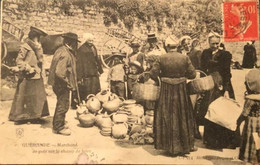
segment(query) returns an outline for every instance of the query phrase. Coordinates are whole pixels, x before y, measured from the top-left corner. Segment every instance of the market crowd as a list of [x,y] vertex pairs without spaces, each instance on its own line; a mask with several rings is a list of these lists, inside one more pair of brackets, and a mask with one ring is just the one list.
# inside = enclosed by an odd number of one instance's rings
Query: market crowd
[[[244,81],[246,87],[244,108],[240,116],[237,120],[237,130],[233,131],[205,119],[209,106],[213,101],[227,93],[231,99],[236,99],[231,81],[231,69],[232,55],[221,41],[221,36],[212,31],[208,36],[209,49],[201,50],[200,41],[186,36],[179,38],[173,35],[169,36],[160,47],[155,34],[148,34],[147,46],[142,49],[140,44],[134,41],[130,44],[133,52],[125,57],[120,51],[113,56],[114,65],[109,69],[107,80],[111,91],[119,96],[129,99],[134,99],[134,87],[136,83],[151,84],[156,86],[160,85],[159,99],[154,101],[145,100],[141,102],[145,110],[154,110],[154,145],[156,149],[166,150],[171,156],[184,155],[197,150],[194,144],[196,138],[201,139],[198,125],[204,125],[203,141],[206,147],[213,149],[218,148],[235,148],[240,146],[239,159],[254,163],[260,162],[260,150],[256,146],[252,135],[255,131],[260,137],[260,70],[254,67],[256,63],[256,53],[254,42],[250,42],[244,47],[245,52],[242,67],[251,69],[246,76]],[[53,132],[62,135],[71,135],[70,129],[65,121],[66,114],[70,107],[74,108],[90,94],[96,94],[101,91],[99,77],[103,72],[102,65],[98,56],[96,47],[93,43],[95,36],[89,33],[84,34],[83,43],[79,41],[77,34],[69,32],[62,35],[64,44],[55,51],[52,61],[48,81],[57,97],[57,102],[53,122]],[[31,27],[28,37],[21,46],[16,62],[19,69],[19,81],[9,116],[9,120],[19,124],[36,121],[42,117],[49,115],[49,111],[44,87],[42,74],[43,52],[40,42],[40,37],[48,35],[43,31],[37,28]],[[215,83],[213,88],[197,95],[195,102],[191,99],[187,81],[211,75]],[[245,121],[242,136],[239,130],[240,124]],[[72,105],[69,105],[72,90]]]

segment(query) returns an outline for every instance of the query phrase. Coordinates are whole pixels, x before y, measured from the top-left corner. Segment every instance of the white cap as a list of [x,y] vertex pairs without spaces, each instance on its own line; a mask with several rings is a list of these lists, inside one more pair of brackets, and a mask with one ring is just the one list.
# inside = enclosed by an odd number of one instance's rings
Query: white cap
[[83,36],[83,40],[84,42],[89,41],[93,41],[95,37],[94,36],[92,33],[84,33]]

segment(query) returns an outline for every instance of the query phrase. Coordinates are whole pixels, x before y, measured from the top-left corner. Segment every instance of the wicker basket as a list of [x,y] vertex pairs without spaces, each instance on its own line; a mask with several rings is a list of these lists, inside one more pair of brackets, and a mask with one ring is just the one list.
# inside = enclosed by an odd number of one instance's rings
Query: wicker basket
[[159,78],[158,76],[159,82],[159,86],[157,86],[150,84],[137,83],[135,86],[134,84],[132,96],[136,101],[145,101],[143,100],[150,101],[155,101],[159,99],[160,91],[160,85],[161,83]]
[[187,85],[188,91],[189,89],[189,94],[195,94],[202,93],[206,91],[210,90],[214,88],[214,81],[211,75],[207,76],[203,71],[197,70],[196,71],[201,73],[205,75],[206,77],[197,78],[193,80],[190,81]]

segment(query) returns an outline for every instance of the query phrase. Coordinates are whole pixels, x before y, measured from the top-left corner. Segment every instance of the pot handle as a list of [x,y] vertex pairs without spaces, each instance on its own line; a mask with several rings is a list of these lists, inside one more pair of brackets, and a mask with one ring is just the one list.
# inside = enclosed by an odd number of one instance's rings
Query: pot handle
[[126,129],[128,129],[128,125],[125,121],[124,124],[126,127]]
[[125,101],[125,99],[123,97],[119,96],[118,98],[123,101]]
[[118,113],[116,112],[114,112],[109,115],[107,116],[111,116],[110,117]]
[[91,97],[95,97],[95,95],[94,94],[90,94],[87,96],[87,100]]
[[97,114],[101,114],[101,113],[103,109],[102,107],[100,110],[98,110]]

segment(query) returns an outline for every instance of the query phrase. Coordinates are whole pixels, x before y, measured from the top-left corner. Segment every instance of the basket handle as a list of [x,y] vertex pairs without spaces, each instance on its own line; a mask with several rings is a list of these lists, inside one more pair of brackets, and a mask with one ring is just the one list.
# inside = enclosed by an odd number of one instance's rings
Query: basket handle
[[201,73],[205,76],[208,76],[206,73],[201,70],[194,70],[197,72]]
[[159,76],[157,76],[158,81],[159,85],[157,86],[161,87],[161,80]]

